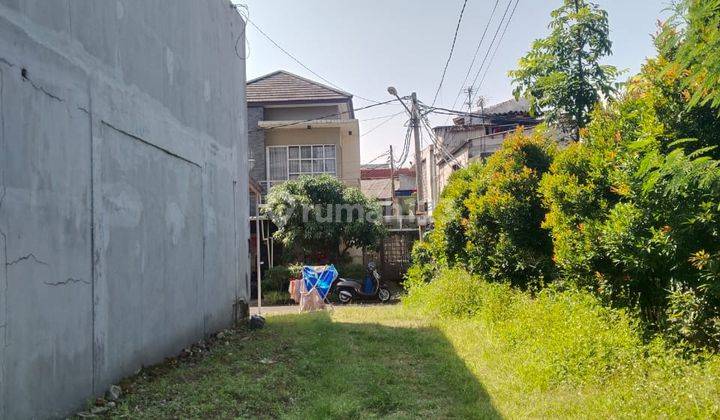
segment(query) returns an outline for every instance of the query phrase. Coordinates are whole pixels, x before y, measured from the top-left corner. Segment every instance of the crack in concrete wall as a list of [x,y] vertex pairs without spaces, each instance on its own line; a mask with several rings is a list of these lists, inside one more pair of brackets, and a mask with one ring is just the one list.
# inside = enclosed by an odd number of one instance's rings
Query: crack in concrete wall
[[12,266],[19,263],[32,260],[34,262],[38,264],[48,266],[49,264],[39,259],[32,253],[29,254],[25,255],[9,262],[5,263],[6,266]]
[[68,279],[64,281],[54,282],[44,282],[45,285],[50,286],[62,286],[80,283],[88,285],[91,285],[91,282],[81,279],[68,278]]
[[65,101],[61,98],[50,92],[42,86],[31,80],[27,74],[23,74],[23,79],[29,83],[32,87],[48,96],[49,97],[55,100],[60,102],[64,102]]

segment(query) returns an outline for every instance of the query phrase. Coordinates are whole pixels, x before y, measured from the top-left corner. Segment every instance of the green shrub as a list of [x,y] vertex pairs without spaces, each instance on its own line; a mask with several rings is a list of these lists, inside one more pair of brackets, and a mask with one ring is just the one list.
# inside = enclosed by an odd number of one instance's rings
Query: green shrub
[[481,275],[489,281],[508,282],[523,288],[540,286],[553,275],[552,244],[548,233],[540,227],[546,213],[538,189],[541,177],[550,167],[556,146],[539,131],[528,136],[519,131],[504,141],[501,149],[488,159],[487,163],[476,163],[454,173],[442,194],[440,202],[434,212],[435,228],[429,235],[427,244],[417,245],[413,253],[413,265],[408,276],[429,279],[437,268],[459,266]]
[[365,269],[363,264],[353,263],[346,263],[344,264],[337,264],[336,268],[340,276],[344,278],[357,279],[363,279],[365,276]]
[[[406,281],[405,285],[408,293],[403,302],[409,307],[417,309],[423,314],[436,316],[441,318],[456,317],[471,317],[477,315],[482,311],[489,311],[493,309],[500,309],[495,304],[502,295],[509,296],[510,292],[509,286],[502,284],[488,284],[463,269],[447,269],[441,271],[433,281],[428,283],[421,279]],[[500,289],[505,293],[499,293]]]
[[586,292],[546,289],[533,297],[528,292],[516,291],[506,284],[489,283],[459,268],[442,271],[431,283],[413,283],[403,301],[405,306],[428,316],[444,319],[467,319],[479,324],[478,328],[490,332],[495,343],[494,354],[503,354],[509,366],[532,387],[541,389],[565,383],[576,384],[599,383],[616,372],[630,369],[645,350],[638,327],[624,311],[607,308],[596,298]]
[[[720,247],[720,172],[717,161],[702,156],[700,151],[689,155],[680,149],[667,151],[668,133],[656,114],[652,95],[631,95],[607,108],[597,110],[581,144],[572,145],[560,153],[541,185],[541,191],[549,209],[544,226],[551,231],[554,243],[554,258],[564,277],[571,283],[596,294],[609,304],[622,307],[638,307],[647,326],[660,330],[673,323],[673,337],[708,344],[708,334],[699,332],[709,329],[719,314],[720,296],[716,282],[703,277],[703,272],[692,260],[701,254],[707,257],[701,264],[708,267],[716,261]],[[675,283],[698,299],[692,310],[680,308],[690,295],[676,295],[672,308],[668,308],[671,287]],[[698,334],[689,332],[692,327]]]
[[288,267],[282,266],[275,266],[266,270],[265,278],[263,282],[263,289],[269,291],[284,292],[288,292],[289,283],[291,276],[291,271]]
[[289,293],[286,291],[273,291],[263,292],[263,305],[285,305],[294,303],[291,299]]

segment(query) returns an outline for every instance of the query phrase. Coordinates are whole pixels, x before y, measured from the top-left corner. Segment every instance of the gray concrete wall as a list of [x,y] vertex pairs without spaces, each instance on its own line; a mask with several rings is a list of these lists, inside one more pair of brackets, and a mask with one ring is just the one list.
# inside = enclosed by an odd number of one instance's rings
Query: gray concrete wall
[[245,103],[244,23],[226,0],[0,0],[0,418],[43,418],[64,416],[141,366],[156,363],[204,335],[231,324],[235,300],[248,298],[247,216],[248,210],[247,123]]

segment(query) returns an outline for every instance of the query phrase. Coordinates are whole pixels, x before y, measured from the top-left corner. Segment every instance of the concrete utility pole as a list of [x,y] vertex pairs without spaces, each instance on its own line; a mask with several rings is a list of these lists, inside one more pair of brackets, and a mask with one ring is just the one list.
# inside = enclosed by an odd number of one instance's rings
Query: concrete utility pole
[[419,107],[416,94],[414,91],[411,95],[412,106],[411,110],[414,135],[415,155],[416,176],[417,190],[417,207],[416,214],[424,214],[425,212],[423,200],[424,198],[423,179],[422,174],[421,155],[420,128]]
[[[415,91],[411,95],[411,108],[407,107],[402,98],[399,97],[396,89],[392,86],[388,88],[388,93],[396,97],[409,113],[411,117],[411,122],[414,134],[415,153],[416,179],[417,196],[416,205],[416,215],[420,215],[425,213],[423,200],[424,196],[423,179],[422,174],[420,140],[420,109]],[[419,237],[421,242],[423,240],[422,225],[418,222]]]
[[391,208],[391,216],[394,216],[396,203],[395,196],[396,187],[395,184],[395,180],[394,157],[392,144],[389,148],[390,162],[390,167],[391,171],[390,175],[391,179],[391,199],[392,203]]

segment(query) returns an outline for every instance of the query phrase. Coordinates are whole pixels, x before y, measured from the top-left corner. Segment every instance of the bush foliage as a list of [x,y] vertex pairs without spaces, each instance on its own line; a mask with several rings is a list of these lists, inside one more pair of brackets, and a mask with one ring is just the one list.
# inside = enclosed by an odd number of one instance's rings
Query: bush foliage
[[720,349],[720,150],[720,102],[716,80],[720,73],[718,15],[720,1],[685,0],[678,3],[679,14],[662,26],[656,40],[659,56],[648,60],[639,74],[631,79],[622,95],[596,106],[581,134],[582,140],[556,152],[536,135],[530,138],[518,134],[485,164],[477,164],[456,174],[450,181],[435,212],[436,225],[429,242],[414,249],[415,266],[408,272],[409,286],[434,279],[429,289],[440,295],[451,289],[466,302],[462,304],[425,300],[429,308],[440,314],[473,314],[482,303],[485,286],[477,285],[472,275],[448,274],[442,268],[463,267],[490,282],[504,282],[518,287],[541,286],[553,278],[553,288],[590,293],[610,307],[625,308],[639,315],[646,333],[661,332],[673,342]]
[[[502,281],[508,279],[515,285],[521,287],[532,287],[540,285],[552,275],[553,267],[551,259],[552,246],[548,234],[540,227],[544,216],[544,207],[537,189],[543,173],[548,172],[556,146],[540,132],[528,135],[518,131],[504,142],[502,148],[484,163],[476,163],[454,173],[447,186],[435,211],[435,229],[429,236],[428,244],[419,246],[414,252],[414,261],[433,261],[434,266],[463,266],[475,273],[483,273],[490,281]],[[415,269],[410,274],[428,279],[432,276],[432,270]]]

